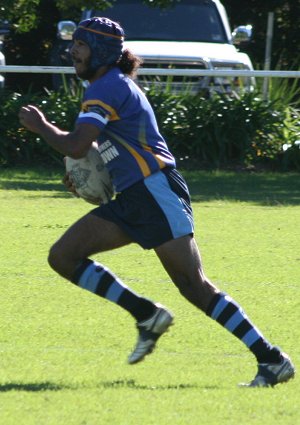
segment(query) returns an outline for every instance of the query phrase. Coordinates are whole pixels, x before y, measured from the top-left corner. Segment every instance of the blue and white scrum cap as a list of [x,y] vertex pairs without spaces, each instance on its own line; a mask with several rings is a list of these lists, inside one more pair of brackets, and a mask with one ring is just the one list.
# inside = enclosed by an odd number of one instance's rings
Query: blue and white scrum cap
[[119,24],[107,18],[101,17],[92,17],[92,18],[81,21],[73,34],[73,40],[82,40],[91,48],[91,56],[90,69],[95,72],[98,68],[102,66],[115,64],[120,58],[122,54],[124,35],[124,31]]

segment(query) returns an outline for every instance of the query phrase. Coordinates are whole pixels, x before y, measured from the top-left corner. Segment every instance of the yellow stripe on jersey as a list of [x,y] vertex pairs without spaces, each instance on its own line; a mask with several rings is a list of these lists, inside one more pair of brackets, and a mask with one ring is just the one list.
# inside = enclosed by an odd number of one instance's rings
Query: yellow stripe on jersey
[[106,130],[106,133],[110,135],[116,140],[124,147],[128,150],[135,159],[137,162],[144,177],[148,177],[151,173],[150,169],[148,165],[142,156],[136,152],[133,148],[126,143],[125,140],[116,135],[116,134]]
[[88,111],[88,107],[94,105],[98,105],[106,110],[110,113],[110,116],[109,121],[113,121],[120,120],[120,118],[116,111],[110,106],[103,102],[99,100],[88,100],[84,102],[83,101],[81,108],[81,109],[83,112],[87,112]]
[[160,159],[153,151],[151,147],[148,145],[146,137],[146,130],[145,125],[141,125],[140,127],[139,136],[139,140],[144,150],[152,154],[153,156],[156,160],[158,164],[160,169],[164,168],[166,164],[165,163],[165,162]]

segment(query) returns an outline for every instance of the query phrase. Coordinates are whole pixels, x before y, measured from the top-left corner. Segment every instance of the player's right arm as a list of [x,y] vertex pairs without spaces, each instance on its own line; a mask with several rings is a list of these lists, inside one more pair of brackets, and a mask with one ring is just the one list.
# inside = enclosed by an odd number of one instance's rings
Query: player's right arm
[[30,131],[38,134],[54,149],[64,155],[77,159],[85,156],[93,141],[97,139],[100,133],[100,128],[92,124],[84,123],[78,123],[72,132],[63,131],[49,122],[41,111],[33,105],[28,105],[20,109],[19,118],[22,125]]

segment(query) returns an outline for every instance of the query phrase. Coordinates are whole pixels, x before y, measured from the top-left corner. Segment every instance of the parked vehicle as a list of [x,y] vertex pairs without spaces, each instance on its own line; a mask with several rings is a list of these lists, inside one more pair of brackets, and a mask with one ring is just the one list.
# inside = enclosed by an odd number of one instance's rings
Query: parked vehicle
[[[171,7],[161,8],[146,5],[139,0],[117,0],[112,6],[104,10],[85,9],[82,15],[82,20],[94,16],[104,16],[120,22],[125,31],[126,37],[125,47],[131,50],[143,59],[143,68],[159,68],[228,70],[253,69],[251,61],[248,55],[239,51],[237,47],[249,41],[251,37],[252,27],[248,25],[240,26],[231,33],[229,23],[225,9],[219,0],[183,0]],[[180,76],[170,77],[153,77],[138,75],[138,83],[143,87],[154,86],[160,89],[171,88],[174,93],[186,90],[193,93],[217,91],[231,92],[239,89],[242,85],[250,90],[254,83],[253,79],[248,78],[208,77],[184,77]],[[68,46],[76,24],[71,21],[60,21],[58,25],[58,42],[52,56],[51,65],[69,65]]]

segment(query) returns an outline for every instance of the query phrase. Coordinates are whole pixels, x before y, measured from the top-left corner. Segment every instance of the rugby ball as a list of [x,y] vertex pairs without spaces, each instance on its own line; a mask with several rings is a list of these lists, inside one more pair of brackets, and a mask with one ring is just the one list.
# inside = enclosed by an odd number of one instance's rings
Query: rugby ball
[[69,175],[76,189],[77,194],[86,201],[90,203],[99,205],[103,203],[107,203],[114,195],[114,190],[109,173],[103,161],[99,152],[97,143],[95,141],[91,146],[86,156],[79,159],[74,159],[70,157],[66,157],[65,163],[66,171]]

